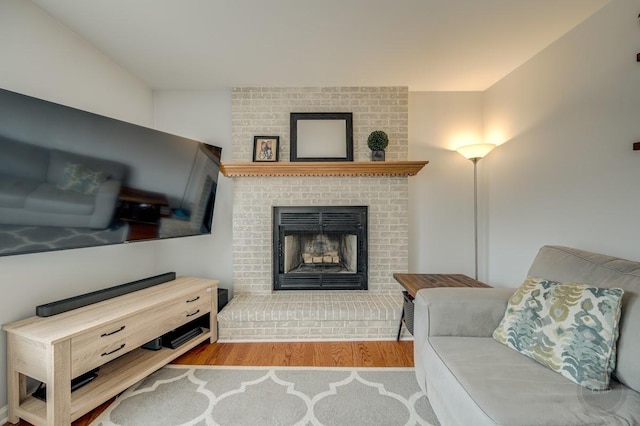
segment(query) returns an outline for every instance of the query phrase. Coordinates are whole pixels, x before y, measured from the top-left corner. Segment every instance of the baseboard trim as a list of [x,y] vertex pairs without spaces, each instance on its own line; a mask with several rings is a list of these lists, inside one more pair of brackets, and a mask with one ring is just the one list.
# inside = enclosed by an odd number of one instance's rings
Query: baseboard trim
[[8,406],[3,406],[5,407],[0,408],[0,425],[3,425],[7,423],[8,421]]
[[[295,338],[291,339],[279,338],[263,338],[259,339],[243,338],[235,338],[231,339],[227,338],[218,338],[217,343],[258,343],[263,342],[267,343],[272,342],[281,342],[285,343],[290,342],[328,342],[337,341],[341,342],[346,341],[351,341],[355,342],[364,341],[396,341],[396,338],[328,338],[324,339],[320,338]],[[406,336],[402,335],[400,340],[404,341],[405,340],[412,341],[414,336]]]

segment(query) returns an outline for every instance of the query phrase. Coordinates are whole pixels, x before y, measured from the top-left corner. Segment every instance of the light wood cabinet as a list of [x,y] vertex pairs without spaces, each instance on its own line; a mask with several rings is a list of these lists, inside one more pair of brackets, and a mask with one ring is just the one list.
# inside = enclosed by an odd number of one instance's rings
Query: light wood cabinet
[[[180,277],[172,281],[46,318],[35,316],[3,326],[7,334],[7,360],[9,421],[16,424],[21,418],[35,425],[67,425],[99,405],[204,341],[217,341],[217,281],[190,277]],[[145,343],[208,313],[211,318],[203,333],[175,349],[165,348],[155,351],[139,348]],[[46,403],[27,394],[27,376],[46,384]],[[69,386],[72,379],[99,366],[98,377],[72,393]]]

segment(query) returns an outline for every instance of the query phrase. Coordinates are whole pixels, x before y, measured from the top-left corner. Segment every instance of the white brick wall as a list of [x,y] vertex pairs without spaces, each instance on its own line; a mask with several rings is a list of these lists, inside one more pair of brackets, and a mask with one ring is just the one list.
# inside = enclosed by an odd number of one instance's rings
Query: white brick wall
[[[219,341],[228,342],[236,341],[283,340],[393,340],[397,336],[401,310],[401,298],[390,295],[374,294],[364,291],[341,292],[337,291],[290,291],[267,295],[236,295],[227,307],[218,315]],[[406,329],[403,327],[403,338],[411,338]]]
[[399,287],[392,276],[393,272],[406,272],[408,268],[408,193],[406,177],[292,177],[260,178],[235,178],[233,190],[234,280],[234,294],[267,294],[271,292],[272,282],[271,256],[272,252],[272,206],[311,206],[360,205],[369,206],[369,290],[375,292],[398,291]]
[[[234,294],[270,294],[272,285],[271,254],[272,206],[337,205],[369,205],[369,291],[382,293],[397,292],[400,287],[392,278],[393,272],[406,272],[408,268],[408,183],[406,177],[246,177],[234,179],[233,195],[234,277]],[[252,161],[253,137],[257,135],[280,136],[280,161],[289,161],[289,129],[291,112],[352,112],[354,132],[354,161],[370,161],[370,151],[366,145],[367,136],[374,130],[383,130],[388,133],[390,141],[386,154],[387,160],[406,160],[408,156],[408,91],[406,87],[329,87],[325,88],[234,88],[232,92],[232,125],[233,161]]]
[[354,161],[369,161],[370,151],[366,144],[369,134],[375,130],[383,130],[389,135],[389,144],[386,151],[386,160],[406,160],[408,156],[408,87],[324,87],[302,88],[233,88],[232,93],[232,128],[233,162],[252,161],[253,140],[254,136],[280,136],[280,161],[289,161],[290,112],[353,112]]

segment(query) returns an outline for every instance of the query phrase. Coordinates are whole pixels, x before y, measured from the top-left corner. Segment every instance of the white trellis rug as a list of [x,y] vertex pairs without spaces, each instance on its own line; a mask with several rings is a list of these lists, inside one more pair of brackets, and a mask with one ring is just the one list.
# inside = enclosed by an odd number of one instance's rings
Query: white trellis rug
[[413,368],[228,367],[168,365],[126,391],[94,422],[91,426],[132,425],[224,425],[397,425],[439,425],[427,398],[417,384]]

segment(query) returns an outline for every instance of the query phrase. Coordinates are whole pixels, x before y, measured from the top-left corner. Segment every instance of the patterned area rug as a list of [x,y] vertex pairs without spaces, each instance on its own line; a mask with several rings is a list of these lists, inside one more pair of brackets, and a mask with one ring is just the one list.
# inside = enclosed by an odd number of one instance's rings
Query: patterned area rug
[[210,425],[350,425],[420,425],[435,426],[439,425],[427,398],[417,384],[413,368],[340,368],[192,366],[168,365],[124,392],[91,426],[135,425],[195,425],[199,426]]
[[7,254],[17,254],[32,253],[57,249],[65,249],[87,247],[124,242],[128,235],[129,225],[125,223],[114,229],[97,230],[84,228],[46,227],[28,226],[0,225],[0,255]]

